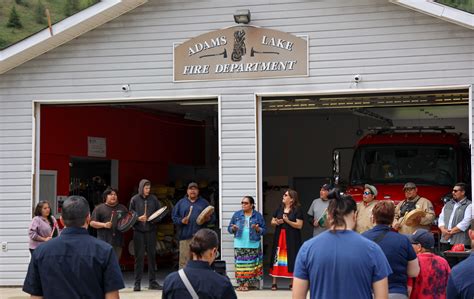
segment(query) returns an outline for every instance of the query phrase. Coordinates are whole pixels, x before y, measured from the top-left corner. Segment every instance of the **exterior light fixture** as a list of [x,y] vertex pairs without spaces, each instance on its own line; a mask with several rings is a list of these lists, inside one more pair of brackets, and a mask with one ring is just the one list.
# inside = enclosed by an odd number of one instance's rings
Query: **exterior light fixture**
[[249,9],[244,9],[240,10],[237,10],[234,14],[234,21],[238,24],[246,24],[250,23],[251,19],[251,14]]

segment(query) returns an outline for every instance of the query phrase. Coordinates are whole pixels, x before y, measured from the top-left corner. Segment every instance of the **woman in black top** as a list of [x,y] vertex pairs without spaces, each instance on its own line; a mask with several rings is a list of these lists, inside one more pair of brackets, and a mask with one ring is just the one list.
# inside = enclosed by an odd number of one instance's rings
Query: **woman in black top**
[[210,266],[214,261],[217,255],[218,237],[216,233],[210,229],[204,228],[195,233],[189,245],[190,253],[190,259],[183,270],[185,275],[189,281],[195,295],[194,297],[186,286],[183,280],[178,272],[173,272],[166,277],[163,288],[162,299],[186,299],[190,298],[211,299],[218,299],[222,298],[229,299],[237,299],[234,289],[228,277],[217,273]]
[[[272,249],[270,274],[273,278],[272,283],[272,290],[277,290],[276,277],[282,277],[292,279],[296,256],[302,243],[301,234],[301,230],[303,226],[303,213],[300,206],[297,192],[289,188],[283,195],[282,203],[278,209],[273,213],[273,217],[270,223],[275,227],[275,231]],[[292,287],[292,282],[290,285],[290,290]]]

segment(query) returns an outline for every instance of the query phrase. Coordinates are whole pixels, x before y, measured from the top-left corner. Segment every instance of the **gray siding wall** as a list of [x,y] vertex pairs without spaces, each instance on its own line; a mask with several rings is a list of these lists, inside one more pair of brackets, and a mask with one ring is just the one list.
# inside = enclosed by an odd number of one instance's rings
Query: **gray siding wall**
[[241,95],[222,95],[221,100],[221,164],[222,169],[221,178],[222,197],[223,202],[222,215],[223,228],[222,231],[222,258],[227,261],[227,269],[233,276],[234,266],[233,237],[227,231],[227,226],[234,212],[241,209],[241,200],[244,195],[249,195],[256,198],[257,187],[256,183],[257,177],[256,128],[255,124],[256,118],[256,102],[254,94],[243,94]]
[[[394,5],[385,0],[328,0],[324,1],[304,0],[238,0],[234,1],[150,0],[147,4],[0,76],[0,242],[9,242],[9,251],[0,253],[0,285],[17,285],[22,284],[29,259],[27,231],[31,217],[32,129],[32,100],[57,100],[125,98],[120,89],[122,84],[129,83],[132,89],[129,100],[139,97],[188,97],[206,95],[221,95],[221,146],[223,221],[224,228],[234,211],[240,208],[240,197],[245,194],[256,195],[257,191],[255,94],[274,92],[319,92],[355,88],[350,84],[353,74],[360,73],[364,78],[356,89],[377,88],[395,88],[471,84],[473,80],[474,31]],[[232,14],[238,8],[250,8],[254,25],[309,36],[310,77],[206,82],[172,83],[172,45],[210,31],[234,25]],[[223,256],[232,263],[232,239],[224,231]]]
[[[473,149],[474,143],[474,77],[473,79],[470,87],[469,108],[470,106],[469,125],[470,129],[469,132],[470,136],[469,140],[471,156],[471,190],[473,190],[472,188],[474,185],[474,177],[473,173],[474,167],[474,147]],[[474,219],[474,206],[471,206],[472,210],[472,219]],[[471,197],[472,197],[474,193],[471,191]],[[474,226],[470,228],[474,229]]]

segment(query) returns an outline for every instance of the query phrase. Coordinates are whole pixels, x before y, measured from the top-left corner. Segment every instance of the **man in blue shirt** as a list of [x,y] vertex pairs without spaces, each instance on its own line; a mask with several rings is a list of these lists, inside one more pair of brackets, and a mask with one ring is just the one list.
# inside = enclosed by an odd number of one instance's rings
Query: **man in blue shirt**
[[337,191],[336,198],[331,200],[328,207],[328,216],[330,229],[304,243],[297,256],[294,274],[293,293],[293,299],[305,299],[309,288],[311,298],[326,299],[343,299],[350,298],[355,299],[372,298],[373,293],[375,299],[388,297],[388,287],[387,276],[392,273],[390,266],[384,254],[378,245],[353,231],[356,221],[356,214],[357,207],[355,201],[349,196],[339,195]]
[[[474,252],[472,252],[468,258],[461,262],[453,268],[449,277],[447,287],[447,299],[470,299],[474,298]],[[471,220],[471,228],[469,231],[469,237],[471,241],[471,247],[474,248],[474,220]]]
[[58,238],[53,239],[40,245],[33,253],[23,287],[23,291],[37,297],[44,298],[101,298],[112,299],[119,298],[119,290],[125,287],[116,255],[110,245],[89,235],[87,229],[90,219],[89,206],[85,198],[78,196],[69,196],[63,205],[61,219],[66,227]]
[[207,222],[213,222],[215,218],[214,214],[207,217],[202,225],[198,225],[196,221],[201,212],[209,205],[208,201],[199,196],[199,191],[197,183],[191,182],[188,186],[187,191],[187,195],[178,201],[176,205],[173,207],[172,216],[173,223],[179,227],[179,253],[179,269],[183,268],[189,259],[189,244],[194,234],[200,229],[206,226]]

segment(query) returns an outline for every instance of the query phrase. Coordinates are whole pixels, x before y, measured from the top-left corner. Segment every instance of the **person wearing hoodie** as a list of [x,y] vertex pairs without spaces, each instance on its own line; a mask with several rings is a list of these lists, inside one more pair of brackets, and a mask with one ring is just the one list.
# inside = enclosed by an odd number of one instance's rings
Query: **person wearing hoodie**
[[138,193],[131,198],[129,209],[131,211],[135,211],[139,217],[133,228],[133,242],[135,255],[134,276],[135,276],[134,291],[141,291],[141,282],[143,271],[144,257],[145,249],[147,253],[148,267],[149,289],[154,289],[158,290],[163,288],[156,280],[155,269],[155,260],[156,256],[155,251],[157,231],[157,224],[152,222],[148,222],[148,217],[160,208],[160,204],[157,198],[151,192],[151,185],[150,180],[142,179],[139,184]]
[[187,195],[180,199],[173,208],[172,213],[172,218],[173,222],[179,229],[179,268],[182,269],[186,264],[190,256],[189,249],[189,245],[194,234],[200,229],[206,227],[209,222],[212,223],[215,221],[215,215],[213,214],[204,219],[204,223],[200,225],[195,222],[202,211],[209,206],[209,202],[199,195],[199,189],[197,183],[191,181],[187,188]]

